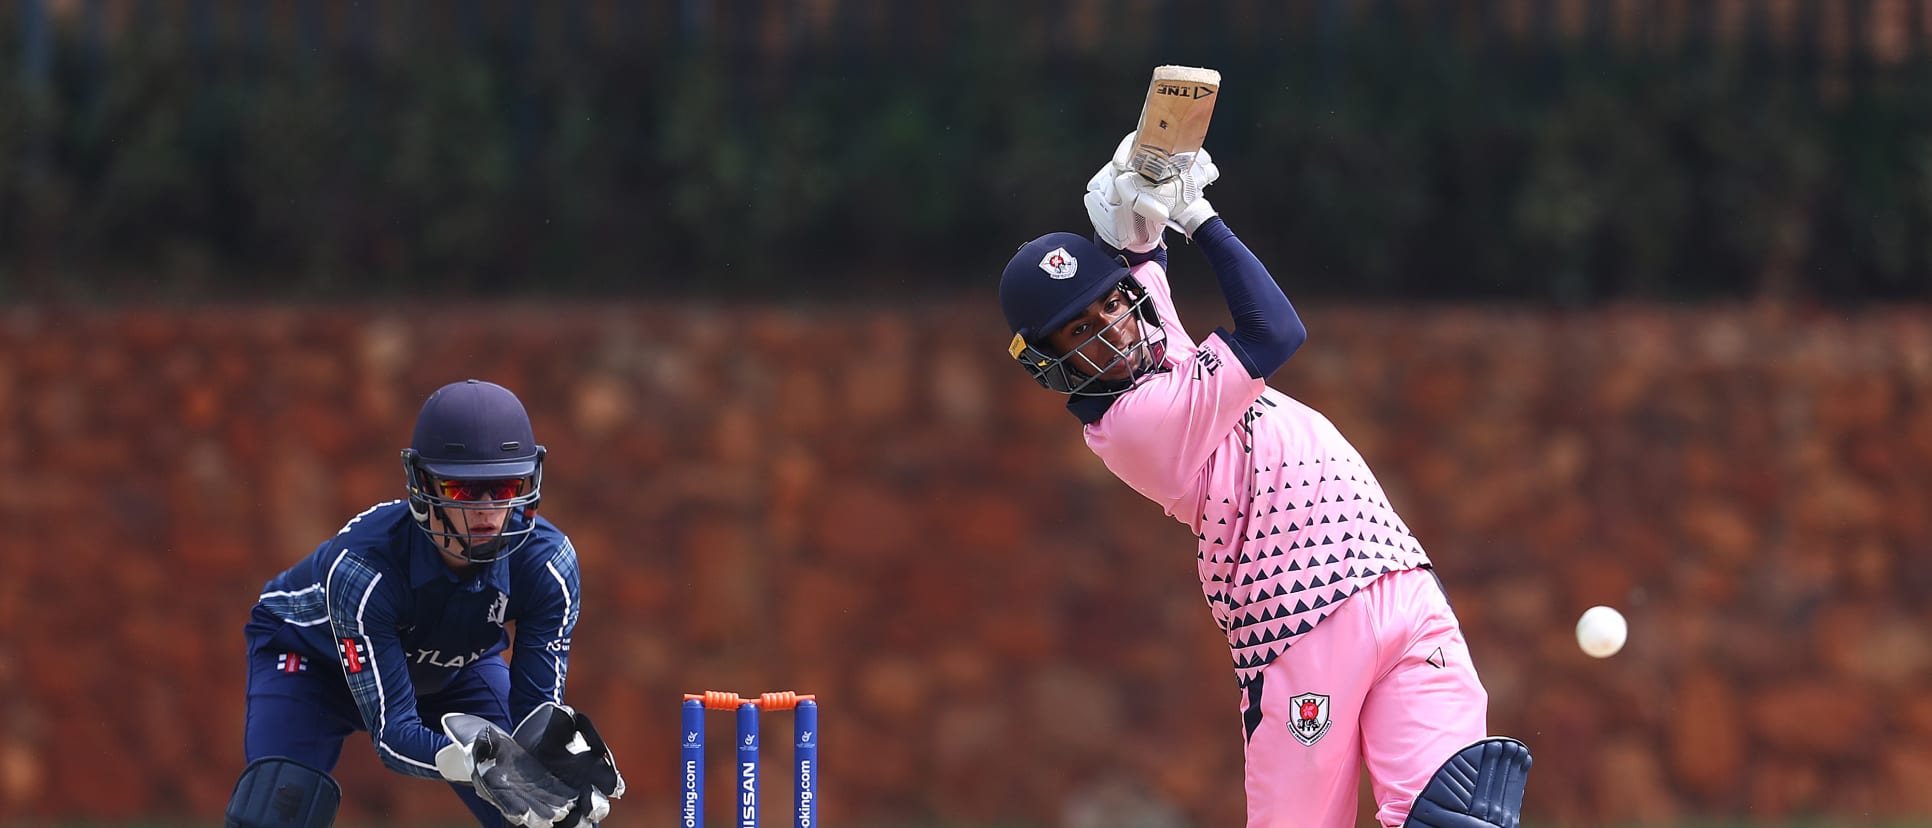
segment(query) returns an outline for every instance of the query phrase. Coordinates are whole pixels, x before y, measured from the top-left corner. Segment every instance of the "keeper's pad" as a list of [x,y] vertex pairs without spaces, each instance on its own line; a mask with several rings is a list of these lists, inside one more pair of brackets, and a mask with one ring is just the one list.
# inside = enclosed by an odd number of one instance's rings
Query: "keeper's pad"
[[1528,774],[1533,761],[1528,748],[1520,741],[1504,737],[1491,737],[1473,743],[1450,758],[1436,773],[1417,798],[1405,823],[1405,828],[1517,828]]
[[340,789],[336,781],[325,772],[285,757],[264,757],[249,764],[239,778],[226,812],[225,828],[328,828],[332,823],[340,803]]

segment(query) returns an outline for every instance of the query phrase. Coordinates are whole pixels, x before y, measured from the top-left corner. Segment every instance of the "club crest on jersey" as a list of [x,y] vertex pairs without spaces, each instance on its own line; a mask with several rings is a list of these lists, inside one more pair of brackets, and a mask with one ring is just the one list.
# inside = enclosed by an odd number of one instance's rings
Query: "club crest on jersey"
[[486,620],[500,627],[505,625],[508,597],[507,595],[499,591],[495,599],[487,611]]
[[1290,720],[1288,724],[1291,733],[1305,745],[1311,746],[1326,733],[1330,725],[1330,696],[1321,694],[1307,693],[1290,698]]
[[1064,280],[1072,277],[1076,274],[1078,265],[1077,259],[1070,255],[1064,247],[1058,247],[1046,254],[1038,265],[1051,278],[1057,280]]

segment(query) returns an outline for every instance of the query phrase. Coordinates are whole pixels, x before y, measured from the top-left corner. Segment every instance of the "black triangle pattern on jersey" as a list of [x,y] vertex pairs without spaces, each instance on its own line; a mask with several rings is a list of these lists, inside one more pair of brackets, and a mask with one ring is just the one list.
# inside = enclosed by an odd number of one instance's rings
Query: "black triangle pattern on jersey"
[[1305,601],[1298,600],[1292,612],[1295,614],[1304,613],[1310,610]]
[[1330,603],[1334,603],[1339,602],[1347,598],[1351,593],[1339,590],[1336,590]]
[[[1300,580],[1294,580],[1290,590],[1290,594],[1302,592],[1306,588]],[[1298,612],[1303,610],[1299,609],[1295,610]]]
[[1301,569],[1301,565],[1298,559],[1291,559],[1290,565],[1288,566],[1286,571],[1293,572]]
[[[1334,542],[1331,537],[1325,535],[1320,545],[1332,545]],[[1332,563],[1336,562],[1331,554],[1331,557],[1328,563]]]
[[[1327,564],[1336,564],[1340,562],[1332,553],[1325,562]],[[1327,543],[1326,539],[1323,543]]]
[[1341,581],[1343,576],[1340,572],[1334,572],[1328,580],[1327,584],[1331,585]]
[[1329,602],[1326,598],[1318,596],[1315,601],[1311,606],[1311,609],[1319,609],[1328,606]]

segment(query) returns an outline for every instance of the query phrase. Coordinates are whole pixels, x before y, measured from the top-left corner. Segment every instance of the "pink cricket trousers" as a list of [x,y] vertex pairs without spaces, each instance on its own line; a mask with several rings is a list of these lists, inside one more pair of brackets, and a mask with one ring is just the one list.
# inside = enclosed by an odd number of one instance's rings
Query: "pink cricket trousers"
[[1465,640],[1438,581],[1430,570],[1416,569],[1386,574],[1342,603],[1339,609],[1278,656],[1260,675],[1260,721],[1255,723],[1250,709],[1257,690],[1252,683],[1241,700],[1245,727],[1253,727],[1245,748],[1249,828],[1352,828],[1356,822],[1360,773],[1367,766],[1381,826],[1401,826],[1415,798],[1444,761],[1468,744],[1487,736],[1487,695],[1475,672]]

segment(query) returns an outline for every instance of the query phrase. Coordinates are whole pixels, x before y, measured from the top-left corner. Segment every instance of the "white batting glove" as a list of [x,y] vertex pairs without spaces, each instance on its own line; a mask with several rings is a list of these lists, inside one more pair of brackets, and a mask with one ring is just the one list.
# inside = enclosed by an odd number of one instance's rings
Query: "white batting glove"
[[1204,148],[1197,152],[1176,176],[1159,183],[1151,182],[1134,172],[1116,177],[1116,186],[1123,190],[1120,200],[1151,220],[1157,219],[1191,237],[1206,220],[1216,215],[1216,211],[1203,194],[1206,186],[1219,179],[1219,171],[1208,151]]
[[1141,204],[1143,196],[1130,187],[1122,189],[1119,179],[1123,176],[1144,181],[1137,173],[1118,171],[1112,164],[1102,166],[1088,182],[1083,200],[1097,236],[1114,249],[1145,254],[1161,244],[1167,217],[1165,208],[1153,203]]

